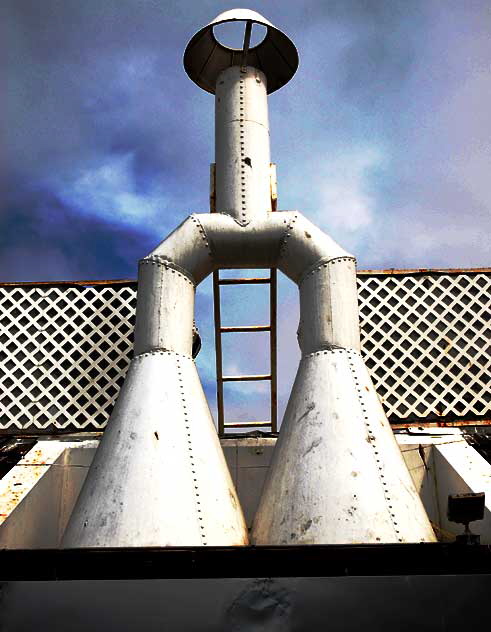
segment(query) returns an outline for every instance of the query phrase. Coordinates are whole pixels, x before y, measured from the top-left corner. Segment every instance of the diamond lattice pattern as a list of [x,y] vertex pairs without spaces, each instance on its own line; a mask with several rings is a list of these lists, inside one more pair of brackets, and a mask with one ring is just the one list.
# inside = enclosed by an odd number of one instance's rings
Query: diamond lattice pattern
[[490,342],[490,297],[491,275],[486,273],[432,275],[359,275],[358,284],[363,354],[376,388],[390,420],[425,419],[490,416],[489,384],[491,363]]
[[[81,430],[101,430],[107,422],[131,359],[136,298],[136,283],[118,284],[110,283],[91,286],[39,285],[0,286],[0,431],[9,433]],[[429,420],[437,418],[489,418],[491,406],[489,388],[491,358],[489,302],[491,279],[490,273],[466,273],[458,274],[395,275],[377,274],[359,274],[358,283],[363,355],[390,420]]]
[[132,339],[136,298],[135,287],[109,285],[88,287],[44,286],[0,287],[0,427],[11,432],[28,429],[35,430],[99,430],[106,424],[128,367],[133,345]]

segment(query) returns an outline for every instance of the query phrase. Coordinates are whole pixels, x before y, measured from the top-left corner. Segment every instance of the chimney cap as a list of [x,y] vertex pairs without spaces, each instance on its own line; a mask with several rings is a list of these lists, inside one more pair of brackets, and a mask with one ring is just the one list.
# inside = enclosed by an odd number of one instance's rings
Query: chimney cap
[[[294,75],[298,66],[298,54],[295,46],[288,36],[283,33],[257,12],[246,9],[233,9],[220,14],[211,22],[195,34],[187,45],[184,55],[184,67],[189,77],[200,87],[206,91],[214,94],[218,75],[228,67],[246,65],[254,67],[260,70],[267,76],[267,92],[271,93],[277,90],[287,83]],[[264,39],[257,45],[247,50],[246,64],[243,64],[243,50],[230,48],[221,43],[216,39],[213,30],[216,25],[236,21],[247,23],[264,25],[267,29],[267,33]]]

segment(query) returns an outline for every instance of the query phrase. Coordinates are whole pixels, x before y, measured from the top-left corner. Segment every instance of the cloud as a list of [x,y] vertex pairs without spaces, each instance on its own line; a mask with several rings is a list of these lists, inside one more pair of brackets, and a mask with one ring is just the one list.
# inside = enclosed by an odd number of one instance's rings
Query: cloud
[[322,204],[322,208],[329,217],[329,225],[340,232],[348,232],[359,231],[369,226],[374,219],[376,201],[370,191],[372,172],[382,167],[383,163],[382,153],[372,148],[360,148],[333,157],[318,174],[316,182]]
[[156,239],[146,230],[126,227],[100,218],[81,215],[78,210],[66,205],[49,190],[38,187],[24,187],[20,194],[18,189],[11,193],[6,190],[0,208],[0,264],[3,281],[36,281],[86,279],[134,278],[136,274],[136,262],[150,250]]
[[134,167],[134,153],[110,155],[102,164],[92,165],[71,174],[71,180],[66,181],[54,179],[54,186],[61,200],[68,205],[78,209],[81,215],[94,215],[120,224],[137,227],[148,227],[154,232],[161,235],[164,229],[168,201],[161,187],[152,186],[146,187],[144,191],[137,191],[133,173]]

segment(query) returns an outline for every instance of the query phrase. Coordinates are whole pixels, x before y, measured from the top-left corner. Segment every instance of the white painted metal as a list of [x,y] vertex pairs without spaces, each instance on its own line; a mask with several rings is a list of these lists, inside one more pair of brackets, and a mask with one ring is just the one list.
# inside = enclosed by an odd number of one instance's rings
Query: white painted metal
[[38,441],[31,449],[0,481],[0,548],[55,548],[59,545],[72,509],[98,444],[98,440],[72,441],[51,439]]
[[72,515],[63,540],[63,547],[78,547],[240,545],[247,544],[247,532],[237,497],[222,452],[207,403],[199,381],[194,363],[190,357],[171,352],[156,351],[136,356],[133,360],[114,410]]
[[[277,267],[294,282],[299,283],[305,275],[321,264],[331,260],[347,258],[354,262],[354,257],[341,247],[330,237],[317,228],[298,212],[281,211],[274,213],[265,212],[244,227],[227,214],[220,213],[208,214],[195,214],[190,217],[149,255],[170,261],[183,270],[198,282],[214,269],[225,267],[230,268]],[[189,240],[187,245],[177,245],[177,237]],[[191,248],[191,244],[198,244],[198,252]],[[347,268],[352,269],[351,265],[347,264]]]
[[140,262],[139,275],[139,287],[135,329],[135,340],[134,351],[136,355],[153,350],[170,350],[190,356],[192,352],[195,287],[188,274],[176,268],[161,258],[151,255]]
[[435,470],[437,497],[442,528],[448,531],[456,533],[463,533],[463,526],[448,521],[447,514],[448,494],[468,493],[472,492],[476,493],[485,492],[485,503],[484,520],[470,524],[472,531],[481,535],[481,544],[491,544],[491,465],[471,446],[461,436],[460,441],[443,441],[435,443],[433,451]]
[[354,258],[328,235],[313,224],[299,212],[280,213],[285,225],[285,229],[280,246],[278,265],[287,277],[299,284],[303,277],[320,264],[335,258],[344,257],[351,257],[354,262]]
[[262,217],[271,210],[270,171],[270,148],[266,76],[256,68],[233,66],[221,72],[218,78],[215,96],[215,118],[216,210],[231,215],[243,226],[256,218]]
[[356,263],[352,257],[336,257],[324,261],[313,268],[304,275],[300,284],[300,312],[301,316],[298,333],[299,344],[303,354],[335,346],[360,349],[360,342],[356,282]]
[[302,358],[253,527],[252,538],[256,544],[291,544],[403,542],[434,541],[434,534],[359,353],[344,349],[317,351]]
[[[485,492],[485,507],[483,520],[470,523],[470,527],[473,532],[480,535],[481,544],[491,544],[491,466],[466,439],[459,428],[428,428],[416,433],[397,433],[396,439],[402,451],[412,477],[420,491],[421,497],[431,519],[436,525],[439,538],[444,541],[451,541],[455,539],[455,535],[462,534],[464,530],[463,525],[449,521],[447,516],[448,498],[449,494],[476,493]],[[412,452],[412,457],[407,458]],[[424,462],[422,457],[424,450]]]
[[[100,441],[87,439],[75,442],[71,438],[50,440],[40,440],[0,482],[0,546],[7,548],[41,548],[58,546],[69,516]],[[459,429],[451,428],[439,429],[431,428],[417,434],[397,433],[395,437],[416,488],[439,539],[452,541],[457,533],[462,533],[462,526],[448,521],[446,517],[446,505],[449,494],[462,493],[470,491],[485,491],[487,504],[484,520],[471,524],[472,531],[480,534],[482,543],[491,543],[491,492],[490,488],[491,467],[466,441]],[[220,441],[248,526],[251,527],[274,450],[276,438],[262,438],[224,439]]]
[[249,20],[272,27],[272,23],[270,22],[259,13],[249,9],[236,8],[234,9],[228,10],[218,15],[210,24],[211,25],[218,24],[229,21],[240,21],[244,22]]

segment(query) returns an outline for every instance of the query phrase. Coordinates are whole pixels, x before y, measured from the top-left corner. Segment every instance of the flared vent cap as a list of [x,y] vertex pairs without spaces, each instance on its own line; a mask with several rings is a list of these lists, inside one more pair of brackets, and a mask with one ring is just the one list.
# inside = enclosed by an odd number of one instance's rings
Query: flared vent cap
[[[194,35],[187,46],[184,55],[184,67],[189,77],[199,86],[206,91],[214,94],[218,75],[228,67],[245,65],[252,66],[260,70],[267,76],[267,92],[272,93],[286,84],[293,76],[297,69],[299,60],[296,48],[292,41],[283,33],[257,12],[245,9],[233,9],[221,14]],[[256,24],[266,27],[267,31],[266,35],[260,43],[247,49],[245,56],[244,49],[230,48],[219,42],[214,33],[214,26],[229,22],[244,22],[244,30],[247,39],[247,29]]]

